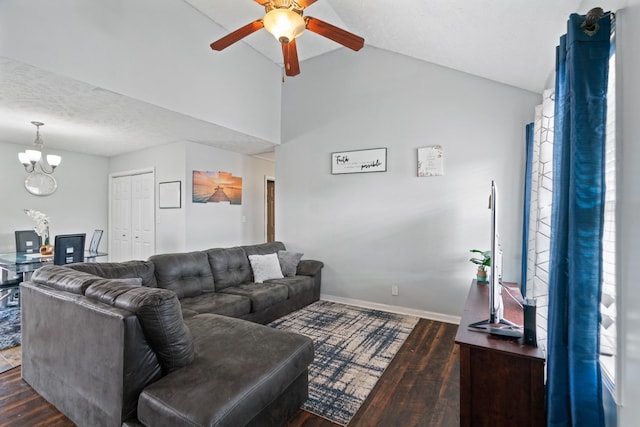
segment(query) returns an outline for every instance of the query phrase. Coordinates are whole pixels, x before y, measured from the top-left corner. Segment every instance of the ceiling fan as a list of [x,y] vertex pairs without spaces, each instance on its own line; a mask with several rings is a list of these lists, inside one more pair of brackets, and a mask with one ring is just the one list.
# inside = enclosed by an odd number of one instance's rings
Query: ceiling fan
[[316,0],[253,0],[264,7],[266,12],[263,18],[254,21],[236,30],[209,45],[214,50],[220,51],[247,36],[264,27],[270,33],[281,43],[283,55],[285,72],[287,76],[294,76],[300,73],[296,44],[296,37],[300,36],[306,29],[336,42],[355,51],[360,50],[364,44],[363,38],[320,20],[309,16],[303,17],[303,10],[307,7],[316,2]]

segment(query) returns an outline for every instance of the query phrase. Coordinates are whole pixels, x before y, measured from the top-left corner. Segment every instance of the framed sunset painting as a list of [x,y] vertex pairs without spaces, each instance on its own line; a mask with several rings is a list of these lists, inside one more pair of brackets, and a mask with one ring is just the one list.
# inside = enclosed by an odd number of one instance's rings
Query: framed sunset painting
[[192,203],[223,203],[233,205],[240,205],[242,202],[242,178],[234,176],[229,172],[217,171],[219,172],[199,171],[193,170],[193,182]]

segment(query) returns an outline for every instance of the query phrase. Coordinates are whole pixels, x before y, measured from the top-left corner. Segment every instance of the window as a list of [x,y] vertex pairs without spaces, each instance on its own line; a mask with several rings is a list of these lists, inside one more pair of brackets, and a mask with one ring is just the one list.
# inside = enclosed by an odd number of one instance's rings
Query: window
[[615,120],[615,52],[610,57],[609,66],[609,77],[607,93],[607,107],[606,164],[605,177],[606,183],[602,261],[603,267],[603,277],[601,301],[600,358],[603,371],[615,385],[616,371],[617,337],[616,324],[616,224],[615,218],[616,212],[616,143]]

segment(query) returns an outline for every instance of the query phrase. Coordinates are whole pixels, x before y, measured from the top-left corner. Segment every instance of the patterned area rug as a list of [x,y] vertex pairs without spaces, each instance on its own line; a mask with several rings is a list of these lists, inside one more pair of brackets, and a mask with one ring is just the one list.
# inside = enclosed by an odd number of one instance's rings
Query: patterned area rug
[[269,326],[309,336],[314,342],[315,350],[315,358],[309,368],[309,398],[302,408],[345,427],[358,410],[386,368],[417,323],[418,318],[323,301],[319,301],[311,305],[273,322]]
[[20,307],[17,305],[10,305],[5,308],[0,308],[0,350],[2,350],[20,345],[21,341],[21,335],[20,326],[21,322],[20,313]]

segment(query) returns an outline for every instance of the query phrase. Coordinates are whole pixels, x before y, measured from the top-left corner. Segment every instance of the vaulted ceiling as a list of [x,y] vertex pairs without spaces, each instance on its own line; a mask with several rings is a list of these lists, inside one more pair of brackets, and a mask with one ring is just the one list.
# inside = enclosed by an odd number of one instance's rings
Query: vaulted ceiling
[[[364,37],[365,45],[426,61],[534,92],[541,92],[549,84],[554,66],[554,48],[570,13],[585,13],[592,7],[601,6],[608,10],[624,7],[626,0],[610,1],[603,5],[591,0],[405,0],[392,2],[388,0],[319,0],[304,10],[306,16],[312,16]],[[34,141],[35,129],[28,123],[33,120],[48,121],[42,131],[47,146],[99,155],[110,156],[175,141],[194,141],[246,154],[270,151],[278,141],[220,124],[214,119],[205,119],[139,99],[126,93],[119,93],[26,63],[5,52],[11,52],[12,35],[0,31],[0,141],[28,145]],[[252,0],[164,0],[168,2],[185,2],[204,19],[216,24],[207,44],[264,15],[264,8]],[[307,30],[297,41],[301,70],[304,75],[305,60],[323,55],[330,62],[329,52],[343,47]],[[281,49],[276,40],[263,29],[239,41],[275,64],[282,65]],[[233,46],[223,51],[207,53],[220,56],[219,61],[235,61],[240,48]],[[119,9],[115,6],[113,16],[104,17],[105,26],[118,26]],[[38,0],[20,0],[38,7]],[[65,122],[67,126],[56,128],[55,121]],[[84,5],[87,14],[91,13],[90,1]],[[182,21],[179,26],[186,29],[191,23]],[[5,0],[5,5],[19,0]],[[72,27],[59,30],[73,32]],[[46,47],[55,52],[56,45]]]

